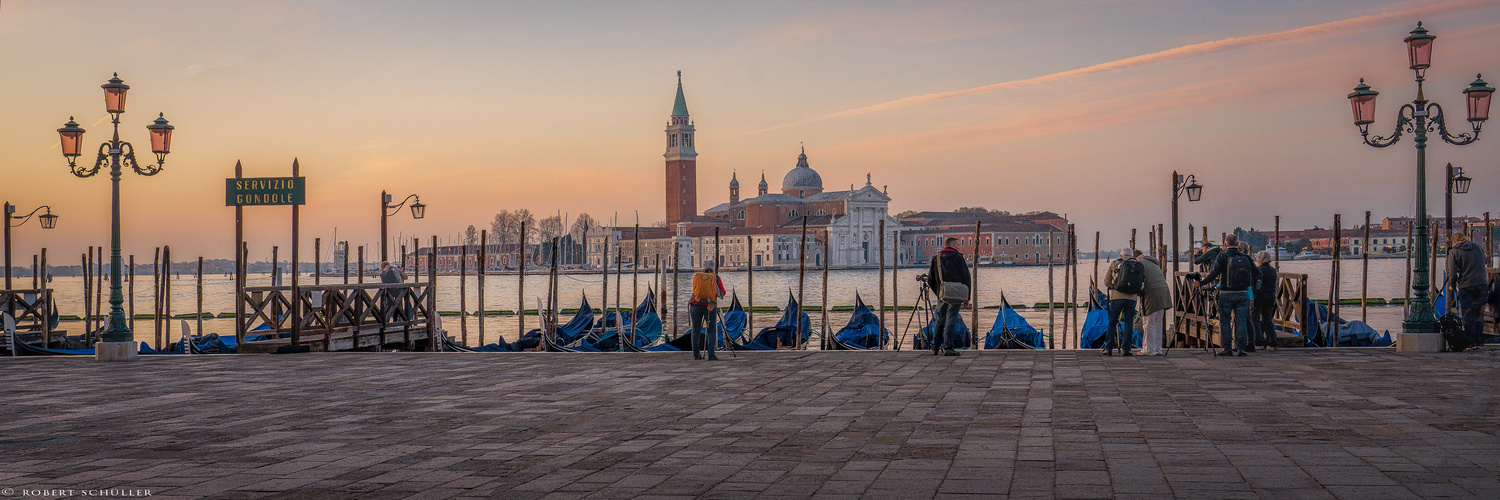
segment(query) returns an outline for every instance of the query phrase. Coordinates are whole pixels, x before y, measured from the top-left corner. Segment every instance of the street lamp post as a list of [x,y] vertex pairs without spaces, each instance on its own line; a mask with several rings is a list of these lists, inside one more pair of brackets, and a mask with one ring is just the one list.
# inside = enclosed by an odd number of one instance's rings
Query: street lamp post
[[[1448,235],[1447,245],[1451,246],[1453,230],[1453,194],[1467,194],[1472,179],[1464,175],[1463,169],[1448,163],[1446,167],[1445,212],[1445,229]],[[1447,310],[1455,309],[1457,293],[1457,283],[1450,279],[1448,289],[1444,292],[1450,299],[1445,301]],[[1451,248],[1449,254],[1451,259]]]
[[[49,206],[44,205],[23,216],[18,217],[13,215],[16,211],[16,206],[6,202],[3,207],[4,227],[3,231],[4,241],[4,284],[6,290],[13,290],[12,279],[12,253],[11,228],[20,227],[30,220],[37,212],[45,209],[46,211],[43,215],[37,216],[43,229],[51,229],[55,228],[58,216],[51,214]],[[12,223],[12,219],[20,218],[19,222]]]
[[59,131],[62,153],[68,161],[72,174],[83,179],[96,175],[105,165],[109,166],[112,185],[111,230],[110,314],[108,326],[95,348],[97,361],[134,361],[138,354],[132,333],[124,318],[121,274],[120,183],[122,164],[143,176],[153,176],[164,168],[165,156],[169,153],[171,137],[174,127],[161,115],[147,126],[153,151],[157,160],[155,165],[147,163],[144,167],[137,163],[131,144],[120,140],[119,132],[120,116],[124,111],[128,86],[115,74],[102,88],[105,92],[106,111],[110,113],[114,130],[112,139],[100,145],[95,164],[91,168],[78,165],[76,161],[81,154],[84,130],[71,118]]
[[388,244],[387,221],[388,217],[395,214],[409,201],[413,202],[410,208],[413,219],[422,219],[425,215],[425,205],[421,203],[419,197],[415,194],[410,195],[398,204],[391,206],[392,196],[385,191],[381,193],[381,217],[380,224],[382,261],[389,261],[388,250]]
[[[1367,128],[1373,123],[1377,92],[1361,81],[1349,95],[1355,122],[1365,144],[1378,148],[1388,147],[1398,142],[1403,132],[1413,134],[1416,151],[1416,205],[1415,256],[1411,284],[1413,295],[1403,327],[1405,333],[1436,333],[1436,319],[1429,295],[1428,235],[1426,200],[1425,152],[1428,132],[1436,132],[1446,142],[1456,145],[1466,145],[1476,141],[1483,123],[1488,117],[1490,99],[1495,90],[1478,76],[1463,92],[1466,96],[1468,117],[1473,132],[1450,134],[1446,126],[1441,106],[1426,99],[1422,88],[1426,69],[1430,67],[1434,37],[1420,23],[1404,40],[1408,47],[1409,68],[1415,71],[1417,94],[1414,100],[1399,109],[1395,130],[1387,137],[1371,136]],[[1424,350],[1441,350],[1441,342],[1427,341]],[[1418,345],[1425,343],[1416,339]]]
[[1196,202],[1200,200],[1202,186],[1197,183],[1194,175],[1184,176],[1174,171],[1172,175],[1172,227],[1173,231],[1172,254],[1173,272],[1179,271],[1180,252],[1178,246],[1178,201],[1182,194],[1186,193],[1190,202]]

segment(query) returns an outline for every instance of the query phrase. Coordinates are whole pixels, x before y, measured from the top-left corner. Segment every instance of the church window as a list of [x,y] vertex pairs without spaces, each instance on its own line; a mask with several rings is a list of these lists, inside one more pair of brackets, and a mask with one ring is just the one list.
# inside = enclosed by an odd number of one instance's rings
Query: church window
[[691,134],[684,134],[683,138],[684,140],[684,145],[689,148],[693,148],[693,140]]
[[669,147],[677,147],[677,138],[676,134],[671,134],[669,137]]
[[745,213],[744,211],[740,211],[737,216],[738,221],[739,220],[744,220],[745,218]]
[[821,209],[818,211],[818,215],[825,215],[825,211]]
[[789,212],[789,217],[794,218],[795,218],[799,215],[795,209]]

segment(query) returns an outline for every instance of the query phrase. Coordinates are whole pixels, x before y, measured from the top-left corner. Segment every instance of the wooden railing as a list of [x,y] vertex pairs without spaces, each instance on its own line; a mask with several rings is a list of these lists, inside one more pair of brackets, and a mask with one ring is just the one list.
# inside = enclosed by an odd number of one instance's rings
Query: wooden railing
[[[1173,345],[1179,347],[1194,347],[1215,346],[1219,338],[1215,331],[1219,328],[1217,305],[1217,293],[1202,289],[1186,277],[1187,272],[1177,272],[1174,276],[1174,292]],[[1307,290],[1307,274],[1278,273],[1276,308],[1272,323],[1285,329],[1293,329],[1299,332],[1308,332],[1309,320],[1306,316]]]
[[46,347],[52,337],[52,326],[49,320],[53,312],[50,305],[51,289],[17,289],[15,290],[0,290],[0,312],[9,313],[15,319],[16,330],[23,338],[37,336],[41,341],[42,346]]
[[[296,334],[303,344],[316,343],[328,351],[335,336],[347,336],[353,339],[352,346],[379,345],[400,341],[410,348],[415,340],[435,338],[436,316],[433,288],[426,283],[401,283],[397,284],[349,284],[300,286],[294,299],[291,287],[246,287],[239,300],[244,312],[237,320],[237,336]],[[263,323],[269,328],[256,331],[250,330]]]

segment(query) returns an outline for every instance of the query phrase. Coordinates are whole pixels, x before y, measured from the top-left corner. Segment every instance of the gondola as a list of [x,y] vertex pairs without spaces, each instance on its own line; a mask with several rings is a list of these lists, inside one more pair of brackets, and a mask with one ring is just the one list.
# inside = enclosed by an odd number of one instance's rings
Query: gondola
[[848,323],[831,337],[831,349],[836,350],[871,350],[880,349],[887,339],[888,332],[883,332],[880,324],[879,317],[866,306],[857,293],[855,309]]
[[1003,298],[1002,307],[992,327],[987,334],[984,349],[1042,349],[1046,347],[1043,333],[1031,325],[1014,310]]
[[[724,338],[741,339],[746,326],[747,316],[741,304],[736,295],[732,295],[730,304],[718,317],[718,331],[721,332],[717,349],[727,349],[731,346],[725,343]],[[683,352],[692,350],[690,335],[685,334],[666,342],[652,346],[633,346],[627,345],[627,350],[634,352]]]
[[[955,339],[953,348],[958,349],[968,349],[971,344],[971,332],[963,319],[963,314],[958,314],[957,319],[953,326],[954,331],[948,334]],[[921,328],[914,340],[914,347],[919,350],[932,350],[934,345],[932,341],[933,332],[936,327],[936,314],[925,326]]]
[[[812,331],[809,317],[802,309],[794,296],[789,293],[788,304],[782,316],[775,325],[761,330],[754,338],[747,342],[732,347],[738,350],[770,350],[798,348],[805,344],[810,338]],[[798,339],[799,322],[801,334]]]

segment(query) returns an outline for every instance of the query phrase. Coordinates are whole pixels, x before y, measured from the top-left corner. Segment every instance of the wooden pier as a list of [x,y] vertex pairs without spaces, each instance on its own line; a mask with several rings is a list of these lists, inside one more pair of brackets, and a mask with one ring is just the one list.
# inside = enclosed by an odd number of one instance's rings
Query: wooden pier
[[[1202,348],[1206,346],[1218,347],[1220,323],[1217,314],[1217,293],[1200,289],[1192,280],[1187,278],[1188,272],[1176,272],[1174,276],[1173,291],[1174,310],[1172,347]],[[1308,331],[1310,324],[1305,314],[1308,297],[1307,288],[1308,274],[1282,273],[1278,275],[1276,307],[1273,323],[1286,331],[1295,330],[1300,333]]]
[[268,352],[294,344],[292,335],[296,329],[297,343],[315,351],[344,351],[394,348],[405,350],[433,350],[431,339],[438,338],[438,324],[433,287],[428,282],[391,284],[339,284],[300,286],[295,296],[289,286],[246,287],[238,300],[246,312],[236,323],[238,337],[265,335],[270,339],[241,343],[240,352]]
[[[0,312],[11,314],[15,321],[17,339],[22,342],[43,347],[61,347],[65,340],[66,331],[53,329],[49,319],[53,314],[51,302],[53,289],[17,289],[13,290],[0,290]],[[8,352],[10,348],[9,344],[0,346],[0,351]]]

